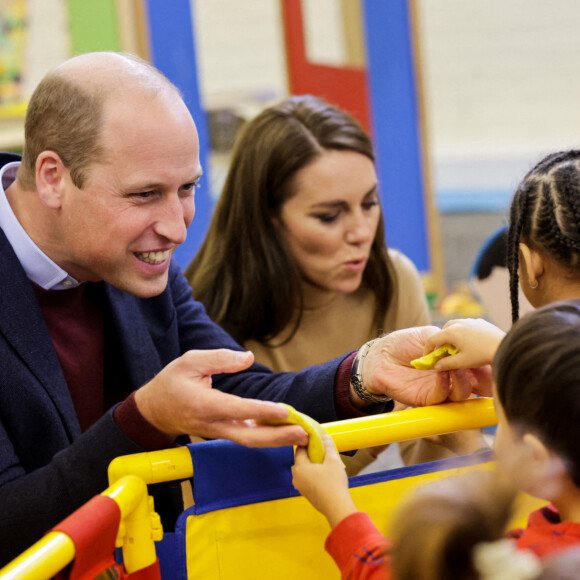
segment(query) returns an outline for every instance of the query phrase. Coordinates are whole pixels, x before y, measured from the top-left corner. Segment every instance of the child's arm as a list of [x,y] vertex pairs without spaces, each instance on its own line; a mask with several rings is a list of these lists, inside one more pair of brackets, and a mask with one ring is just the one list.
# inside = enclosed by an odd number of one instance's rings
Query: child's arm
[[433,368],[438,371],[445,371],[466,368],[477,368],[490,364],[501,341],[505,335],[501,329],[482,319],[460,319],[447,322],[441,331],[428,338],[425,344],[424,354],[427,354],[444,345],[450,344],[457,348],[457,354],[444,357],[437,362]]
[[349,515],[357,511],[348,489],[348,478],[339,455],[330,436],[324,434],[325,456],[323,463],[313,463],[309,460],[305,447],[298,447],[295,456],[295,462],[292,468],[293,484],[310,503],[327,518],[332,529],[342,520]]
[[390,545],[373,523],[368,514],[357,510],[351,498],[348,487],[348,478],[339,455],[330,436],[326,433],[323,437],[325,448],[325,457],[323,463],[311,463],[305,447],[299,447],[296,452],[294,465],[292,469],[294,486],[307,498],[314,507],[326,517],[332,529],[325,543],[325,548],[335,562],[341,573],[341,578],[353,580],[387,580],[391,578],[389,567],[390,559],[389,549]]

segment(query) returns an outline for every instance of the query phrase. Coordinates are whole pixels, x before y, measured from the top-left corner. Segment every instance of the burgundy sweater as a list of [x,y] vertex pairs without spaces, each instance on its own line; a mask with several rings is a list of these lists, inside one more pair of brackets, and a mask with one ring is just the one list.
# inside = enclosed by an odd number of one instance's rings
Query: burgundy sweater
[[[85,283],[75,288],[64,290],[48,291],[35,284],[33,286],[66,380],[82,431],[86,430],[104,414],[107,409],[120,402],[115,394],[107,391],[104,381],[104,328],[102,307],[92,284]],[[147,450],[163,449],[174,445],[174,440],[153,427],[141,414],[136,406],[133,393],[114,410],[114,417],[119,427],[133,440]]]

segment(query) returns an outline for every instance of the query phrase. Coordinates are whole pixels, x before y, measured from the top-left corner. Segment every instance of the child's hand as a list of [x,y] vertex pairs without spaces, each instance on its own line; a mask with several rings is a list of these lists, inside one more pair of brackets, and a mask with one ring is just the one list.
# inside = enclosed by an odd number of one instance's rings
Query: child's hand
[[293,484],[312,505],[326,517],[332,527],[336,526],[343,518],[357,511],[348,491],[348,478],[337,450],[330,436],[324,434],[325,456],[323,463],[312,463],[309,459],[305,447],[298,447],[296,451],[295,462],[292,468]]
[[459,319],[447,322],[441,331],[433,335],[426,341],[424,353],[428,354],[437,348],[446,344],[451,344],[457,348],[457,354],[444,357],[435,364],[434,370],[445,371],[456,369],[476,368],[491,364],[492,360],[499,345],[505,334],[501,329],[482,319]]

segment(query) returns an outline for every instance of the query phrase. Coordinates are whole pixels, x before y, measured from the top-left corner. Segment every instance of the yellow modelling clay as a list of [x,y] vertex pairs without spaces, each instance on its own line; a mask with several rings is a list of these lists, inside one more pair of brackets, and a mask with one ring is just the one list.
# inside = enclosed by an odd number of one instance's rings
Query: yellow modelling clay
[[289,405],[284,403],[280,403],[288,410],[288,418],[277,420],[263,420],[259,423],[269,425],[296,424],[304,428],[309,437],[307,452],[310,461],[314,463],[323,463],[325,455],[325,449],[322,437],[326,432],[320,424],[309,416],[297,411],[296,409]]
[[420,358],[411,361],[411,365],[417,369],[424,370],[432,369],[433,367],[438,361],[446,356],[457,354],[457,349],[454,345],[447,344],[436,349],[432,352]]

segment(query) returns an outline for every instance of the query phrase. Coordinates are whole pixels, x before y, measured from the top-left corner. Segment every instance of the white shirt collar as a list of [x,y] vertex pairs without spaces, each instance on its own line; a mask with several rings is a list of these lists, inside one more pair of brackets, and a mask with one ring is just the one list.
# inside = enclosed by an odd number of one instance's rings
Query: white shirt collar
[[0,168],[0,225],[26,273],[27,277],[38,285],[47,290],[57,290],[68,289],[81,284],[68,274],[48,257],[33,241],[26,232],[14,214],[6,196],[5,191],[15,180],[19,162],[11,162]]

